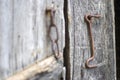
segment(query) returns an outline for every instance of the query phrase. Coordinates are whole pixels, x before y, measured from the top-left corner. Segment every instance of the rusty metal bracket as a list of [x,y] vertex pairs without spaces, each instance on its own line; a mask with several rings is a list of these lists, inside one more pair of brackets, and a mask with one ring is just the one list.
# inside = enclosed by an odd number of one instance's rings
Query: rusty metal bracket
[[92,34],[92,18],[100,18],[102,16],[98,15],[92,15],[89,14],[85,15],[85,20],[87,24],[89,32],[90,41],[91,49],[91,57],[86,60],[86,67],[89,68],[94,68],[98,66],[96,65],[89,65],[89,62],[93,60],[95,56],[94,49],[94,42]]

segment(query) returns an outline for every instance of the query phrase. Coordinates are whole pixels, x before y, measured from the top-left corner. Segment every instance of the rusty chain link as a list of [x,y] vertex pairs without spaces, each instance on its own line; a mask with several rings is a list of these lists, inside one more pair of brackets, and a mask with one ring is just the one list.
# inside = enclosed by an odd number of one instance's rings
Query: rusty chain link
[[89,68],[94,68],[98,66],[96,65],[89,65],[89,62],[93,60],[95,56],[94,49],[94,43],[92,35],[92,18],[95,17],[93,18],[98,18],[102,16],[99,15],[85,15],[85,19],[87,23],[90,37],[91,51],[91,57],[88,59],[87,59],[86,63],[86,67]]
[[[48,30],[48,34],[51,41],[51,44],[52,44],[52,51],[54,55],[57,60],[59,58],[59,46],[58,46],[58,39],[59,39],[58,30],[57,26],[55,25],[54,18],[55,17],[55,10],[51,9],[50,10],[47,10],[47,12],[50,12],[50,25]],[[56,38],[54,40],[53,37],[54,35],[53,34],[55,34],[56,35]],[[54,27],[55,31],[53,32],[52,30]],[[53,33],[52,36],[51,33]],[[54,32],[56,32],[56,34]]]

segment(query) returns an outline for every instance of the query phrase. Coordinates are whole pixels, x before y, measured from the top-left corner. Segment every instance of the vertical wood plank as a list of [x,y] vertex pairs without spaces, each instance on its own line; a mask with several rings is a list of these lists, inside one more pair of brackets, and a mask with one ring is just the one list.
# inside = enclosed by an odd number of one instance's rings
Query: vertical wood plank
[[[70,62],[71,70],[70,68],[71,73],[70,80],[116,80],[116,68],[115,43],[115,34],[114,29],[115,31],[114,22],[114,9],[113,0],[83,0],[78,0],[72,1],[74,0],[68,0],[68,17],[69,21],[68,22],[70,42]],[[97,68],[89,69],[86,68],[85,65],[86,60],[90,57],[91,53],[89,39],[88,29],[85,21],[84,20],[84,16],[89,13],[92,14],[100,14],[102,17],[99,19],[94,19],[93,21],[92,32],[94,40],[95,50],[95,59],[89,63],[92,64],[97,64],[98,67]]]
[[0,0],[0,80],[2,80],[2,78],[7,76],[10,72],[10,64],[9,66],[10,62],[9,64],[11,49],[12,51],[12,26],[13,26],[12,22],[13,16],[12,18],[13,14],[12,13],[13,1],[11,0],[12,1],[8,0]]
[[[28,66],[39,60],[40,61],[44,59],[53,54],[51,50],[51,47],[50,40],[48,37],[48,27],[46,27],[46,13],[45,15],[46,10],[49,6],[53,5],[56,7],[55,22],[59,31],[59,44],[60,52],[64,53],[63,52],[64,44],[64,30],[65,32],[64,26],[64,22],[63,5],[64,1],[62,0],[57,0],[59,1],[53,0],[9,0],[0,0],[0,42],[0,80],[10,75],[14,74],[18,71],[23,70]],[[64,63],[59,64],[62,66],[63,64]]]

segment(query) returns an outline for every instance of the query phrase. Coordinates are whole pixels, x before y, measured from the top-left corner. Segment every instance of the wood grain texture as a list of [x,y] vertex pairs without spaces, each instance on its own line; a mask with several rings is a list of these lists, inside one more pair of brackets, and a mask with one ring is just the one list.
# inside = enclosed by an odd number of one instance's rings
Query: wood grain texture
[[[114,9],[113,0],[68,0],[68,19],[69,17],[68,25],[69,29],[70,45],[70,64],[71,70],[70,68],[71,73],[70,80],[116,80],[116,67],[115,42],[115,36],[114,17]],[[85,23],[84,18],[85,14],[100,14],[102,17],[99,19],[93,19],[92,32],[94,40],[95,48],[95,59],[89,63],[92,64],[97,64],[98,67],[97,68],[89,69],[86,68],[85,65],[86,60],[90,57],[91,53],[90,47],[88,30],[86,22]]]
[[0,80],[2,80],[2,78],[8,77],[8,76],[13,74],[20,70],[22,70],[27,66],[28,66],[38,60],[42,60],[51,55],[52,55],[51,44],[50,40],[48,37],[48,32],[47,34],[48,29],[46,20],[46,15],[45,13],[47,8],[51,8],[52,5],[55,10],[56,10],[55,19],[55,24],[56,24],[59,31],[59,44],[60,52],[63,52],[64,44],[64,24],[63,5],[63,0],[21,0],[0,0],[0,42]]
[[61,77],[60,73],[61,75],[63,68],[62,70],[63,66],[58,63],[54,57],[55,56],[51,56],[42,61],[38,62],[37,62],[34,64],[33,64],[24,70],[16,73],[16,74],[7,78],[6,80],[54,80],[52,79],[56,80],[59,80],[60,76]]

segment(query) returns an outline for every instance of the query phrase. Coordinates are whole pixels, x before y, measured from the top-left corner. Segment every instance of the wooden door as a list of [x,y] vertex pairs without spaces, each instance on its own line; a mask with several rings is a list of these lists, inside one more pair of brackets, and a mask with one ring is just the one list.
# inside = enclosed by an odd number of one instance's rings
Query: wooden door
[[[67,35],[69,39],[69,47],[66,48],[69,53],[66,55],[70,56],[67,58],[70,60],[66,61],[67,67],[67,76],[67,80],[116,80],[116,63],[115,44],[115,35],[114,16],[114,0],[68,0],[66,3],[68,8],[66,13],[68,13],[66,18],[67,22],[67,28],[68,30]],[[87,14],[89,14],[93,15],[97,14],[101,15],[101,18],[93,19],[92,22],[92,34],[94,42],[95,58],[94,60],[90,61],[90,63],[88,64],[92,65],[96,64],[98,66],[95,68],[86,68],[85,64],[87,59],[90,58],[91,54],[91,48],[89,40],[90,39],[89,36],[88,27],[85,21],[84,16]]]
[[[116,80],[116,63],[115,46],[115,42],[114,9],[114,0],[0,0],[0,80],[57,80],[65,80],[65,76],[67,80]],[[59,52],[62,53],[60,58],[57,60],[53,57],[52,44],[49,36],[50,18],[50,13],[46,14],[46,10],[55,10],[55,15],[53,16],[54,22],[58,30],[58,34],[59,38],[58,40]],[[89,65],[95,64],[98,66],[95,68],[87,68],[85,65],[86,61],[91,55],[91,45],[89,35],[90,37],[88,26],[85,20],[85,15],[87,14],[95,15],[98,14],[102,17],[92,19],[92,35],[94,43],[95,57],[94,59],[90,61]],[[56,31],[52,31],[52,34],[57,35]]]
[[[59,64],[59,66],[56,64],[53,65],[52,62],[56,61],[51,57],[49,56],[53,55],[51,48],[51,42],[49,37],[48,36],[48,31],[49,27],[45,25],[50,22],[47,22],[46,17],[46,9],[52,9],[52,8],[56,11],[55,14],[55,23],[58,29],[59,37],[58,43],[60,52],[63,52],[64,44],[64,25],[63,6],[63,0],[19,0],[0,0],[0,44],[0,80],[2,80],[9,77],[11,78],[13,74],[14,75],[21,73],[20,72],[25,70],[33,65],[37,62],[42,61],[45,63],[44,60],[45,59],[49,58],[48,59],[49,62],[43,65],[49,68],[48,65],[48,64],[52,65],[55,69],[53,73],[59,76],[60,73],[56,73],[55,71],[59,71],[63,69],[60,68],[62,68],[63,62]],[[18,78],[13,78],[10,80],[22,80],[24,79],[19,76],[16,77]],[[53,74],[52,76],[51,74],[50,78],[48,76],[47,79],[51,79],[57,80],[58,77],[54,78]],[[30,72],[28,72],[30,75],[30,77],[33,72],[34,74],[34,70]],[[23,74],[23,76],[26,76],[28,74]],[[58,66],[58,69],[56,69],[56,66]],[[43,69],[42,73],[44,71]],[[43,80],[42,77],[41,80]]]

